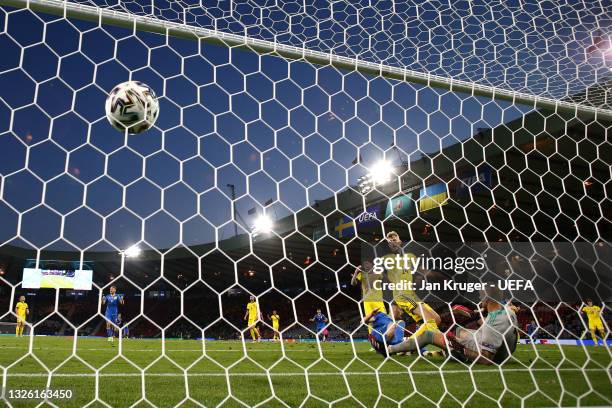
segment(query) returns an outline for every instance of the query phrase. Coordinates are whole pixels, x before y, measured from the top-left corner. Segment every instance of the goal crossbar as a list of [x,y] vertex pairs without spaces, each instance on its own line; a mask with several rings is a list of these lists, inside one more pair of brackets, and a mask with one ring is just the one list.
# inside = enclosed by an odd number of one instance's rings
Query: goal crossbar
[[161,34],[178,38],[222,44],[228,47],[246,49],[261,54],[276,55],[293,60],[302,60],[316,65],[329,66],[344,70],[357,71],[362,73],[400,81],[415,83],[446,90],[531,106],[535,109],[547,109],[561,114],[586,115],[596,120],[612,121],[612,110],[590,106],[569,101],[540,96],[431,74],[394,66],[362,60],[328,53],[230,33],[168,21],[162,19],[61,0],[0,0],[0,5],[56,15],[139,31]]

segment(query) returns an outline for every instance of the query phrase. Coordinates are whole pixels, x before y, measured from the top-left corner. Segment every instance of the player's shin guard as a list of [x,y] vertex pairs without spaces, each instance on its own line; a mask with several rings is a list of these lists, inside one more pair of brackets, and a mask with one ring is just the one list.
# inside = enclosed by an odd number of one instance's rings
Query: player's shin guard
[[19,336],[20,334],[20,325],[17,325],[15,330],[16,336]]

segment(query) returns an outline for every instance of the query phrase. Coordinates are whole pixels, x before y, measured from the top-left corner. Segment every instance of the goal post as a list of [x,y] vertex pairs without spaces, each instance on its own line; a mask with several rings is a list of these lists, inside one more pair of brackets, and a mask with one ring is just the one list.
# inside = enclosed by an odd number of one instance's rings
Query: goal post
[[41,12],[103,24],[190,40],[200,40],[224,45],[230,47],[244,48],[253,52],[276,55],[292,60],[303,60],[314,65],[329,65],[340,69],[360,72],[367,75],[378,76],[399,81],[406,81],[436,88],[520,104],[539,109],[545,109],[561,114],[576,115],[584,119],[592,118],[596,120],[612,121],[612,110],[564,100],[560,100],[517,91],[420,72],[400,67],[362,60],[284,44],[200,27],[163,20],[155,17],[136,14],[62,0],[0,0],[0,4],[18,8],[27,8],[35,12]]
[[[611,372],[612,232],[610,189],[612,112],[609,58],[612,40],[604,29],[610,13],[585,1],[393,0],[0,0],[0,402],[13,407],[17,390],[71,391],[71,400],[32,398],[54,406],[381,406],[471,407],[612,406]],[[23,337],[17,323],[27,317]]]

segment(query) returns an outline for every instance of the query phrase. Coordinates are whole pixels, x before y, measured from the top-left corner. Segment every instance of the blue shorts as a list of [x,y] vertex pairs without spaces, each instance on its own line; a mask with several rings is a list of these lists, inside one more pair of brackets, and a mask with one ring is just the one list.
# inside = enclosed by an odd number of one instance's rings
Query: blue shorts
[[106,320],[110,322],[111,323],[116,324],[117,319],[118,315],[118,313],[108,313],[108,311],[105,315]]

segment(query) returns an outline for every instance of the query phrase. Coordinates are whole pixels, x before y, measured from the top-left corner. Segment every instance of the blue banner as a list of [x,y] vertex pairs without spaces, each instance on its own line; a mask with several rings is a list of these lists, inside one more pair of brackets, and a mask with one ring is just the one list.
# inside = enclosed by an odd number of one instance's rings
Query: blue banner
[[343,217],[337,220],[334,229],[337,237],[340,238],[350,237],[355,235],[355,231],[353,219],[344,215]]
[[398,217],[416,216],[415,206],[412,197],[412,192],[404,195],[392,198],[388,201],[385,212],[385,218],[391,215]]
[[343,238],[355,236],[355,226],[362,227],[370,225],[379,220],[378,215],[380,209],[380,205],[374,205],[369,207],[363,212],[353,218],[348,216],[344,216],[336,221],[334,230],[338,238]]
[[474,194],[483,191],[487,188],[492,188],[492,169],[488,166],[482,166],[478,171],[477,175],[472,169],[462,173],[458,183],[456,183],[455,194],[456,197],[468,197],[470,191]]
[[377,204],[372,206],[368,208],[362,213],[355,217],[354,221],[357,226],[364,226],[369,225],[373,223],[378,220],[378,214],[381,206]]

